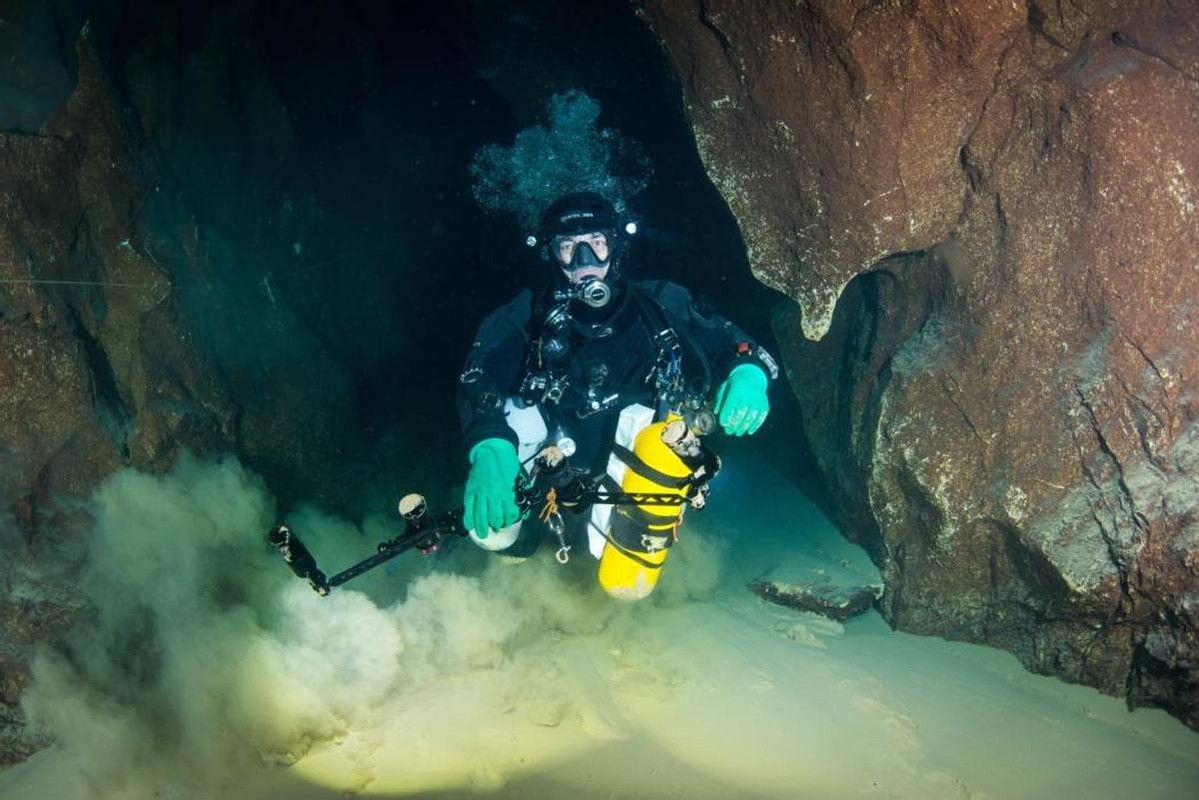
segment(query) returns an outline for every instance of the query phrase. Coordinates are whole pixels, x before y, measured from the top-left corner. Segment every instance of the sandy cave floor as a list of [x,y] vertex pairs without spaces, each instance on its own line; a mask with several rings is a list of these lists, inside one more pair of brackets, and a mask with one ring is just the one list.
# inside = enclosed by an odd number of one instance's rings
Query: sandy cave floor
[[[770,572],[822,570],[834,579],[878,579],[862,552],[846,543],[808,500],[748,460],[722,475],[713,507],[688,519],[697,552],[669,564],[663,579],[693,586],[658,604],[620,610],[592,630],[548,619],[543,629],[528,625],[506,644],[503,658],[480,665],[455,665],[400,696],[381,699],[331,741],[318,742],[292,766],[261,766],[224,776],[221,797],[291,800],[361,796],[464,798],[1046,798],[1063,796],[1165,798],[1199,797],[1199,736],[1159,710],[1126,711],[1123,701],[1024,671],[1012,655],[993,649],[895,633],[872,611],[843,625],[765,603],[743,588],[751,578]],[[119,786],[99,787],[62,766],[63,755],[53,748],[0,776],[0,798],[126,797]],[[488,567],[480,582],[493,581],[500,598],[530,582],[546,587],[551,605],[561,573],[544,550],[534,564]],[[169,786],[169,777],[154,796],[164,798],[193,796],[185,785]],[[303,587],[291,582],[284,590],[316,610]],[[607,602],[594,591],[582,602]]]

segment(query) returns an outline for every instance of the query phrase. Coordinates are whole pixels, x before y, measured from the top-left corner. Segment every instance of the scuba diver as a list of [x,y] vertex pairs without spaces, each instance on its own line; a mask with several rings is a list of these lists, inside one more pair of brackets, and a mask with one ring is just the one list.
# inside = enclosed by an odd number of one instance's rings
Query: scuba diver
[[526,241],[553,265],[551,279],[539,293],[526,289],[482,321],[459,378],[458,406],[470,469],[464,492],[463,524],[473,542],[514,562],[529,557],[550,533],[559,539],[558,559],[565,564],[573,543],[582,539],[599,564],[598,581],[611,596],[637,600],[651,593],[669,548],[677,539],[684,503],[593,504],[571,517],[585,521],[585,534],[575,522],[567,535],[551,494],[541,514],[519,505],[520,480],[531,479],[530,467],[548,447],[567,458],[575,474],[615,492],[649,492],[652,499],[675,493],[701,508],[708,480],[720,464],[698,440],[718,423],[728,435],[755,434],[768,415],[767,385],[778,377],[776,360],[743,331],[674,282],[630,279],[623,263],[636,224],[622,222],[612,204],[598,193],[575,193],[557,199],[544,215],[539,231]]

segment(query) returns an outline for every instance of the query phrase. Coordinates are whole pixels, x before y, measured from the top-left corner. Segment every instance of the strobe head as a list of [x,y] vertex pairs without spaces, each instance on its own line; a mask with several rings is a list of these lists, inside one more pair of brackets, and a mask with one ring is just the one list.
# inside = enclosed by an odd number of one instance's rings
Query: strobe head
[[401,498],[398,504],[398,510],[402,517],[409,522],[416,523],[424,517],[427,511],[427,505],[425,497],[418,493],[410,493]]
[[281,524],[269,530],[267,540],[282,556],[295,575],[308,581],[312,589],[322,596],[330,594],[330,586],[324,573],[318,568],[314,558],[291,528]]

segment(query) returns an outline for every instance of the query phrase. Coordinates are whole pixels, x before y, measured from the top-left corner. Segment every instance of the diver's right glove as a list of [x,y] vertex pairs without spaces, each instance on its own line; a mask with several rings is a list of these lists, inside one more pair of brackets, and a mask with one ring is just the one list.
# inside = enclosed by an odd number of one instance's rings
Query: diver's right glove
[[489,438],[478,443],[470,450],[469,457],[472,467],[465,487],[463,524],[468,531],[473,531],[479,539],[487,538],[490,529],[498,531],[516,523],[521,517],[515,494],[515,482],[521,468],[515,448],[510,441],[500,438]]

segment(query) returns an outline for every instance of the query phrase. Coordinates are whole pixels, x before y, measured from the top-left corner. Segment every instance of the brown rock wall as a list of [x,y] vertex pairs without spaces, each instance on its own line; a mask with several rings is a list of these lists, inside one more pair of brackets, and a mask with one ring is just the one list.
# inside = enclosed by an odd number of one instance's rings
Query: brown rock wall
[[74,572],[84,555],[80,501],[104,476],[126,464],[153,465],[146,454],[198,443],[164,422],[147,397],[158,373],[147,365],[142,353],[179,336],[161,311],[171,288],[166,274],[131,244],[136,209],[143,190],[114,97],[86,39],[80,44],[79,86],[39,134],[0,133],[0,311],[0,501],[4,515],[0,527],[6,579],[0,609],[0,764],[26,756],[38,743],[26,738],[16,701],[28,678],[24,663],[31,648],[64,633],[81,609],[72,587]]
[[[121,464],[153,464],[152,454],[179,446],[177,426],[161,419],[167,410],[153,399],[169,385],[187,385],[188,392],[205,398],[218,417],[231,417],[229,402],[204,384],[210,367],[173,318],[168,301],[172,280],[139,245],[135,235],[137,210],[146,189],[138,182],[139,168],[111,88],[85,40],[79,49],[80,83],[70,100],[39,135],[3,134],[0,156],[4,186],[0,194],[0,265],[6,278],[0,333],[5,343],[0,363],[6,388],[0,438],[14,453],[3,486],[6,504],[25,487],[46,484],[45,471],[55,460],[77,464],[57,471],[65,478],[46,485],[34,502],[50,502],[54,492],[79,493]],[[227,440],[226,436],[182,442],[202,446]]]
[[[144,219],[148,198],[172,189],[159,144],[145,141],[89,34],[84,32],[75,51],[79,78],[72,94],[37,133],[0,132],[0,555],[5,579],[0,585],[0,766],[27,756],[39,743],[28,738],[16,700],[28,679],[25,663],[33,647],[60,637],[84,610],[73,585],[86,551],[86,496],[104,477],[123,466],[165,470],[185,446],[201,454],[234,452],[290,488],[316,485],[325,469],[353,460],[354,398],[338,368],[304,332],[300,319],[276,309],[271,341],[246,336],[232,346],[249,356],[236,368],[222,362],[214,348],[211,316],[221,250],[202,242],[185,200],[157,206],[152,227]],[[255,356],[254,345],[266,347],[285,339],[291,346],[270,361]],[[354,487],[338,485],[343,497]],[[217,332],[227,343],[230,331]]]
[[1169,709],[1199,726],[1199,561],[1196,394],[1199,359],[1195,297],[1199,295],[1199,14],[1192,3],[890,3],[814,2],[791,4],[663,1],[641,4],[678,70],[704,162],[740,222],[757,276],[794,296],[800,309],[777,320],[792,384],[803,405],[807,434],[827,476],[842,527],[871,551],[886,576],[883,613],[902,629],[988,643],[1011,649],[1030,667]]
[[[945,238],[960,215],[963,191],[957,149],[994,84],[1002,56],[1023,29],[1024,9],[1008,1],[961,4],[920,4],[831,2],[786,4],[678,1],[640,4],[682,76],[688,110],[705,164],[738,219],[758,278],[794,297],[804,310],[804,332],[817,339],[828,329],[837,297],[851,278],[891,254],[925,248]],[[792,268],[797,261],[807,265],[802,275]],[[768,206],[754,200],[770,196]]]

